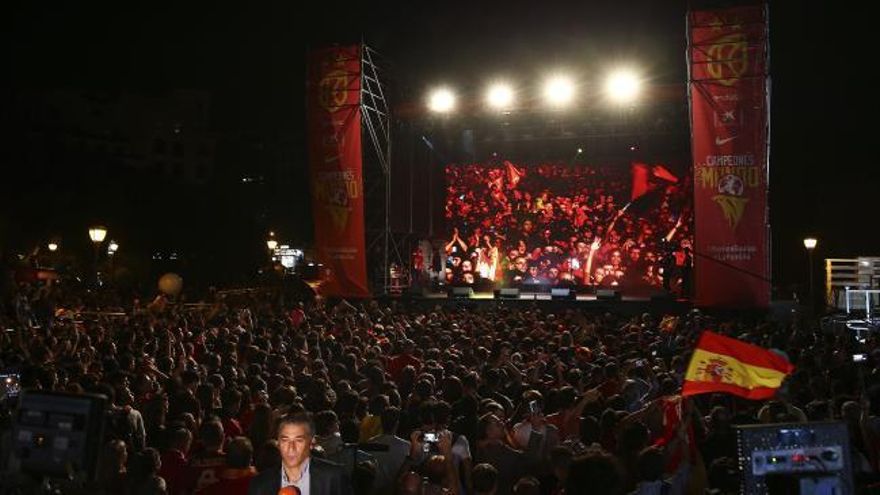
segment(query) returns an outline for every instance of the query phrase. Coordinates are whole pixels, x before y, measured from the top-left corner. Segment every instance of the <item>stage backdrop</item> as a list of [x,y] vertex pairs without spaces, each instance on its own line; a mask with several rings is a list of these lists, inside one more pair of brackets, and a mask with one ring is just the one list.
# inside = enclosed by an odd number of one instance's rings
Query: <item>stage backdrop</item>
[[319,290],[324,296],[365,297],[369,295],[366,272],[362,164],[360,97],[361,85],[361,61],[360,46],[322,48],[312,52],[309,57],[307,117],[308,122],[312,201],[315,226],[315,239],[318,256],[327,268],[327,280]]
[[692,143],[694,179],[696,303],[702,306],[725,307],[763,307],[769,304],[770,291],[768,193],[769,86],[766,10],[759,6],[710,11],[698,11],[689,13],[689,48]]

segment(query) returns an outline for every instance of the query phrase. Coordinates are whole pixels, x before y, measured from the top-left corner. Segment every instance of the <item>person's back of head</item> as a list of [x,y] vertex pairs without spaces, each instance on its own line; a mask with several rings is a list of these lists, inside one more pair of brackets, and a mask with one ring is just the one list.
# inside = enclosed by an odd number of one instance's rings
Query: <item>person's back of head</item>
[[263,443],[255,454],[254,464],[258,472],[262,473],[263,471],[272,470],[277,470],[281,465],[281,456],[277,441],[274,438]]
[[594,443],[598,443],[600,440],[600,425],[596,418],[592,416],[586,416],[581,419],[580,430],[580,440],[584,445],[589,446]]
[[569,470],[574,457],[573,451],[568,447],[559,445],[553,448],[550,453],[550,462],[554,474],[560,482],[564,482],[568,475]]
[[248,438],[239,436],[229,441],[226,452],[226,462],[229,468],[244,469],[251,467],[254,452],[252,444]]
[[136,485],[133,490],[134,495],[167,495],[167,488],[165,480],[161,477],[157,475],[152,475]]
[[237,415],[241,407],[242,395],[238,389],[234,388],[227,388],[222,391],[221,399],[224,415],[229,416],[233,416]]
[[602,487],[602,494],[617,495],[622,493],[623,485],[623,479],[619,468],[613,457],[601,452],[592,452],[577,458],[572,462],[566,484],[566,494],[575,494],[582,493],[588,487]]
[[199,432],[199,437],[206,450],[210,452],[218,452],[222,450],[223,444],[225,439],[223,427],[221,421],[213,420],[203,423]]
[[472,481],[474,490],[477,495],[494,495],[497,489],[498,473],[497,469],[489,463],[482,463],[475,466],[472,471]]
[[354,421],[350,420],[345,420],[340,425],[340,435],[343,442],[348,443],[357,443],[359,438],[360,430],[359,422]]
[[152,448],[147,448],[134,455],[130,462],[129,481],[135,488],[149,480],[152,476],[156,476],[161,468],[161,458],[158,451]]
[[740,487],[741,477],[739,473],[737,464],[735,459],[727,457],[723,457],[714,460],[708,468],[708,475],[709,485],[720,494],[724,495],[740,493]]
[[660,480],[664,472],[664,455],[662,449],[653,446],[642,450],[638,457],[637,468],[640,482],[651,482]]
[[376,416],[380,416],[385,409],[389,406],[389,396],[381,394],[374,397],[369,401],[369,405],[368,410],[370,415]]
[[188,453],[192,442],[192,433],[186,428],[181,426],[174,429],[171,433],[169,447],[179,451],[185,455]]
[[396,435],[399,424],[401,413],[400,407],[387,407],[381,414],[381,423],[384,434],[389,435]]
[[523,477],[517,481],[513,488],[513,495],[540,495],[540,484],[536,478],[530,476],[528,477]]
[[622,456],[635,456],[647,445],[650,438],[650,433],[647,427],[640,421],[634,421],[623,426],[618,433],[618,450]]
[[314,417],[315,431],[317,436],[325,437],[338,431],[339,425],[339,420],[337,414],[331,410],[326,410],[318,412]]

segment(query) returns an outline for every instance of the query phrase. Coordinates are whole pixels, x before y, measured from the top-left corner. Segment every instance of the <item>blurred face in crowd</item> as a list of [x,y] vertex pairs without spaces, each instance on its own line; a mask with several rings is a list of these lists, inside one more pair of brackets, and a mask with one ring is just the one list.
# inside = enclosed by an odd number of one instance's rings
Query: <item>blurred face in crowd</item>
[[633,247],[629,252],[630,260],[634,262],[638,261],[641,257],[641,250],[638,248]]
[[469,260],[465,260],[461,262],[461,267],[463,272],[471,272],[472,270],[472,262]]
[[505,436],[505,430],[504,425],[501,419],[497,416],[494,413],[491,417],[486,431],[487,439],[492,440],[503,440]]
[[527,262],[525,258],[523,257],[517,257],[515,263],[515,269],[521,272],[525,272],[527,269]]

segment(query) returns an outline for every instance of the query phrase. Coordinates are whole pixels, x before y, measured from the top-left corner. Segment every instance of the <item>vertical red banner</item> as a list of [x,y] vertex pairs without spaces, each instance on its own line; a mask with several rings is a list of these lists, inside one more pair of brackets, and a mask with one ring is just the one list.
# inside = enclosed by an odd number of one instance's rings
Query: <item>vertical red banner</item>
[[769,96],[767,18],[764,6],[748,6],[721,10],[689,12],[689,34],[688,53],[690,69],[689,92],[691,103],[691,122],[695,204],[695,253],[696,303],[702,306],[741,308],[768,306],[770,295],[768,192]]
[[315,239],[318,256],[328,270],[327,279],[320,289],[322,295],[348,297],[369,297],[366,268],[361,129],[361,46],[320,48],[309,55],[307,108],[312,202],[315,227]]

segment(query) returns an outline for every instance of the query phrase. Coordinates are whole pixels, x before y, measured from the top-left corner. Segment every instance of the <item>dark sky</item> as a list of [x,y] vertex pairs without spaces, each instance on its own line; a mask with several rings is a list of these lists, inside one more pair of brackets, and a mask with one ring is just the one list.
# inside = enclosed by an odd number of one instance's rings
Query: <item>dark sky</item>
[[[523,79],[538,77],[548,67],[596,67],[613,60],[634,60],[655,81],[667,83],[685,82],[685,1],[643,1],[509,2],[472,0],[468,2],[313,2],[309,7],[297,2],[140,3],[104,2],[18,2],[5,12],[7,85],[20,88],[89,87],[114,89],[197,88],[213,91],[230,111],[231,125],[265,132],[287,132],[304,144],[304,61],[307,48],[331,41],[357,41],[362,35],[390,61],[397,92],[418,96],[432,80],[478,80],[486,75],[506,74]],[[866,18],[839,2],[808,0],[771,3],[772,112],[771,215],[774,232],[774,272],[784,281],[797,281],[807,262],[800,241],[809,232],[820,237],[819,255],[839,257],[878,253],[876,209],[879,180],[869,131],[874,119],[862,117],[874,103],[865,97],[867,67],[872,63],[867,45],[859,41],[871,32]]]

